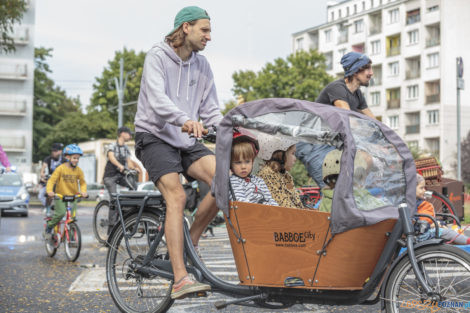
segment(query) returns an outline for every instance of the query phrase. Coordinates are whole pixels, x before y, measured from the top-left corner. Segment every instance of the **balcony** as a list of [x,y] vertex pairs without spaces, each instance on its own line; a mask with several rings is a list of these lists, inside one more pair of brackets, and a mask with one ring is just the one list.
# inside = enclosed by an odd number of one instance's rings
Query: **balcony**
[[440,94],[434,94],[430,95],[426,95],[426,104],[439,103],[440,101]]
[[20,45],[25,45],[29,43],[30,36],[29,35],[29,28],[25,27],[16,27],[11,35],[11,36],[15,43],[15,44]]
[[419,134],[420,130],[420,125],[418,124],[414,124],[416,125],[407,125],[406,128],[406,134]]
[[369,30],[369,35],[373,35],[378,34],[382,32],[381,26],[371,26]]
[[340,32],[339,35],[338,40],[338,44],[340,44],[348,42],[348,33],[346,32]]
[[6,137],[0,137],[0,145],[2,145],[4,151],[9,152],[25,152],[26,150],[26,141],[24,136],[10,136]]
[[440,38],[438,37],[433,37],[431,38],[427,38],[426,41],[426,46],[427,48],[435,46],[440,45]]
[[413,79],[420,78],[420,71],[418,70],[407,70],[406,73],[406,79]]
[[11,80],[26,80],[27,76],[27,65],[25,64],[4,63],[0,63],[0,79]]
[[417,14],[411,14],[407,15],[406,22],[407,25],[409,25],[420,22],[420,18],[419,9]]
[[399,109],[400,107],[400,99],[389,99],[387,102],[387,109]]
[[0,99],[0,115],[7,116],[25,116],[26,114],[26,100],[8,100]]
[[396,46],[397,47],[390,47],[387,52],[387,56],[395,56],[400,54],[400,47]]

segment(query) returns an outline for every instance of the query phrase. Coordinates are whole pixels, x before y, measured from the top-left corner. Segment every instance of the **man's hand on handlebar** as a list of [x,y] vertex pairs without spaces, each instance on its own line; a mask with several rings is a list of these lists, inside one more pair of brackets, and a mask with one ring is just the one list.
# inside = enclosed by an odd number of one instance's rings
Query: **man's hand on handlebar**
[[47,193],[48,197],[53,198],[55,195],[55,193],[53,192],[49,192]]
[[192,134],[197,138],[201,138],[203,134],[204,129],[202,124],[196,121],[192,120],[188,120],[183,124],[182,129],[183,132],[187,132],[188,134]]
[[88,194],[85,192],[80,192],[81,197],[84,198],[88,198]]

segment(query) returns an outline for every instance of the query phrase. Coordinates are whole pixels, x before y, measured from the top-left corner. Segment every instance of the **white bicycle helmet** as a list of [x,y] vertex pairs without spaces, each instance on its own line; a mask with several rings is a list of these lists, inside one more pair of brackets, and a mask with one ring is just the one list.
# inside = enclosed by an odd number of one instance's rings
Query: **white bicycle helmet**
[[259,154],[258,152],[258,157],[266,161],[271,160],[273,153],[277,151],[284,151],[288,150],[288,148],[297,143],[297,141],[283,136],[269,135],[270,134],[260,133],[258,136],[258,140],[260,147]]

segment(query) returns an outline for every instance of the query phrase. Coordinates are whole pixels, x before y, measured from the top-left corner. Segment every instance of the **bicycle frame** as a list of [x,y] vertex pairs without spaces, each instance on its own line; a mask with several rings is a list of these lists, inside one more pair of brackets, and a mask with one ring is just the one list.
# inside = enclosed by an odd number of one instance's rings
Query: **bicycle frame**
[[[396,264],[396,259],[408,256],[414,272],[419,283],[427,295],[435,299],[432,289],[427,283],[422,272],[417,263],[414,251],[414,232],[408,210],[405,205],[400,205],[399,210],[399,217],[392,231],[388,235],[388,239],[380,257],[374,268],[369,280],[364,284],[362,290],[326,290],[291,288],[236,285],[220,279],[213,274],[199,258],[193,246],[187,224],[183,222],[184,242],[184,252],[192,263],[186,267],[188,272],[193,274],[200,281],[205,282],[211,285],[212,291],[228,295],[233,298],[241,298],[218,305],[222,308],[228,304],[252,300],[271,301],[291,303],[298,301],[305,303],[338,304],[350,305],[355,304],[370,304],[378,302],[385,288],[388,277]],[[160,276],[170,280],[174,279],[170,260],[154,259],[156,249],[164,234],[164,223],[150,246],[149,251],[140,265],[136,265],[135,271],[142,274]],[[150,200],[154,198],[161,198],[161,196],[146,194],[143,199],[141,195],[125,195],[128,198],[142,199],[137,216],[136,226],[130,232],[126,231],[124,217],[122,213],[120,199],[122,195],[117,194],[116,199],[121,225],[124,234],[126,249],[132,259],[133,257],[128,240],[136,233],[142,214]],[[165,208],[162,200],[160,210],[162,223],[165,219]],[[402,247],[407,247],[407,252],[398,258],[399,252]],[[116,226],[110,236],[112,237],[118,226]],[[368,300],[375,292],[374,300]],[[404,234],[406,238],[406,243],[401,239]],[[227,222],[231,223],[230,218],[226,216]],[[382,292],[377,292],[381,288]]]

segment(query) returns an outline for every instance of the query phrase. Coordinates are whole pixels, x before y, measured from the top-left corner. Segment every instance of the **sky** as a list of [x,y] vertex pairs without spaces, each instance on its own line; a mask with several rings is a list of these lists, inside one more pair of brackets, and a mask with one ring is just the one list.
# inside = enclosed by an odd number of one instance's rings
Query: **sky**
[[165,35],[172,29],[176,13],[185,6],[196,5],[205,9],[211,17],[212,39],[202,53],[208,59],[215,77],[215,82],[221,106],[226,102],[234,98],[231,90],[233,86],[232,73],[241,70],[259,70],[267,63],[279,57],[284,58],[292,52],[292,33],[325,23],[326,19],[326,0],[294,0],[290,1],[252,0],[223,1],[219,0],[186,1],[174,0],[82,0],[78,1],[62,0],[36,0],[35,41],[35,47],[53,48],[52,57],[48,61],[53,72],[50,77],[71,96],[79,95],[82,104],[87,105],[93,92],[92,86],[96,77],[100,76],[109,61],[113,59],[116,51],[126,48],[146,52],[156,43],[162,41]]

